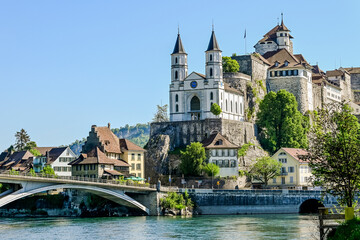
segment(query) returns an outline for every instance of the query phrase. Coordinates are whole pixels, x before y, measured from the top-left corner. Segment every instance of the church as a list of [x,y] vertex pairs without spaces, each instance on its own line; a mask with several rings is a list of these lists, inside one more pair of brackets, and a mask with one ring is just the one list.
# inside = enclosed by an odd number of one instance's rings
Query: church
[[224,81],[222,66],[222,52],[216,39],[214,29],[211,36],[205,55],[206,59],[205,71],[205,75],[200,73],[194,72],[188,75],[187,54],[185,51],[179,34],[178,34],[175,46],[171,56],[171,68],[170,101],[170,121],[181,121],[202,120],[210,118],[218,118],[210,111],[212,104],[216,103],[221,107],[222,111],[219,118],[238,121],[244,121],[244,98],[243,93],[235,88],[230,87],[230,85]]

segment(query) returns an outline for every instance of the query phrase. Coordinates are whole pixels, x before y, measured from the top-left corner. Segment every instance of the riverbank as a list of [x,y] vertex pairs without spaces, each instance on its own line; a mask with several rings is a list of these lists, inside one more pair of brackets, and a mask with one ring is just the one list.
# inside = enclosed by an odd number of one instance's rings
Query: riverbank
[[145,239],[153,240],[158,239],[220,239],[227,240],[240,239],[244,240],[253,239],[272,239],[277,240],[300,239],[316,239],[317,233],[316,217],[311,215],[285,214],[274,215],[263,215],[201,216],[185,217],[143,217],[99,218],[26,218],[21,219],[17,218],[0,218],[0,236],[4,239],[19,239],[19,236],[26,236],[27,240],[50,239],[116,239],[123,238],[140,240]]

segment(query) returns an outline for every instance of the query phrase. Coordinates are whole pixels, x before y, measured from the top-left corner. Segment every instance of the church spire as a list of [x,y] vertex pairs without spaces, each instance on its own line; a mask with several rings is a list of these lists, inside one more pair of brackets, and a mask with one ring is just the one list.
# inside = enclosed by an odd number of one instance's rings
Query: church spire
[[220,51],[220,49],[217,41],[215,36],[214,27],[212,30],[212,34],[210,39],[208,47],[206,51]]
[[185,50],[184,49],[181,39],[179,31],[179,27],[178,29],[178,33],[177,38],[174,49],[172,54],[186,54]]

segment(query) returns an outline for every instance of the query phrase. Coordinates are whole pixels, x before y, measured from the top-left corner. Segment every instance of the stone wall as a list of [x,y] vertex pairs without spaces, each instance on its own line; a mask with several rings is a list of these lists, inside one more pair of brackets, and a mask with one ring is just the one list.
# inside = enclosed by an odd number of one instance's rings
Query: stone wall
[[354,91],[353,92],[354,98],[354,102],[358,104],[360,103],[360,90],[356,90]]
[[351,88],[354,90],[360,90],[360,73],[351,73]]
[[251,76],[253,81],[254,80],[259,79],[265,80],[267,75],[267,73],[268,65],[264,64],[260,59],[253,55],[243,55],[239,56],[234,56],[231,58],[235,60],[239,63],[240,67],[239,72],[244,73]]
[[313,84],[313,91],[312,89],[313,95],[313,102],[314,110],[321,109],[323,105],[326,101],[324,93],[325,90],[323,86],[320,86],[316,84]]
[[288,77],[290,78],[280,77],[282,78],[277,78],[269,79],[268,82],[269,89],[267,90],[277,92],[282,89],[284,89],[289,92],[293,94],[294,94],[298,103],[298,110],[304,114],[308,109],[309,104],[308,103],[307,95],[308,89],[307,84],[307,80],[301,77]]

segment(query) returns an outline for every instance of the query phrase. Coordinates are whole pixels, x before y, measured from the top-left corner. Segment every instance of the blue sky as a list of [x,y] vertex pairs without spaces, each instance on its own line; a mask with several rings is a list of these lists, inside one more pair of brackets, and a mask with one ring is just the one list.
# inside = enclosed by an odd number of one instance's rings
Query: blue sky
[[0,150],[4,149],[15,142],[14,134],[23,127],[39,146],[55,146],[68,144],[75,140],[86,137],[92,124],[105,126],[110,121],[113,128],[128,124],[145,123],[151,121],[157,105],[168,103],[168,89],[170,81],[170,54],[173,49],[179,24],[183,43],[188,55],[189,72],[204,72],[204,55],[211,33],[211,24],[214,20],[216,35],[224,56],[244,53],[244,30],[247,29],[247,50],[252,52],[254,44],[268,31],[277,24],[277,19],[283,11],[285,24],[292,32],[295,53],[302,53],[312,65],[318,62],[323,71],[339,67],[341,62],[344,67],[359,66],[360,38],[358,11],[360,7],[360,1],[355,0],[351,1],[287,1],[274,4],[268,1],[183,1],[122,1],[60,0],[56,1],[40,0],[6,1],[0,0],[0,105],[1,109],[0,126]]

